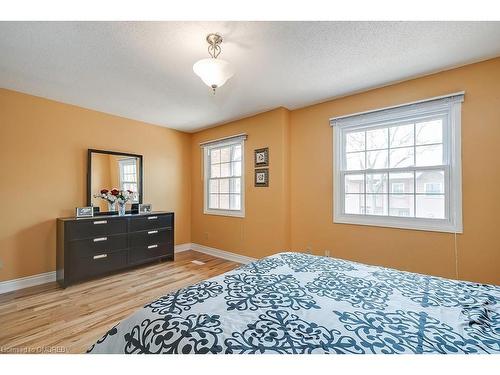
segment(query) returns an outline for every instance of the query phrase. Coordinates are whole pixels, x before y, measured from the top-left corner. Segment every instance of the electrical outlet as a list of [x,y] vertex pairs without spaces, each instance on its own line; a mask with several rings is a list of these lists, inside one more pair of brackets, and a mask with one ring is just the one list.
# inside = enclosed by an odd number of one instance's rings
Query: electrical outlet
[[326,257],[330,257],[330,250],[325,250],[325,255]]
[[305,251],[306,251],[307,254],[312,254],[312,251],[311,246],[307,246]]
[[4,268],[3,267],[3,262],[0,258],[0,269]]
[[208,232],[204,232],[204,237],[207,241],[209,237],[209,233]]

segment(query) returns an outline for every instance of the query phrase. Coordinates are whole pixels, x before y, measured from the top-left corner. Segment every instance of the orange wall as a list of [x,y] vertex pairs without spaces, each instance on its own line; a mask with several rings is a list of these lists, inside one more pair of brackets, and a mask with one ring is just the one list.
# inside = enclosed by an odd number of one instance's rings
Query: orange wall
[[497,214],[500,209],[500,158],[495,151],[500,144],[500,58],[491,60],[463,67],[297,110],[291,113],[292,146],[292,245],[295,250],[311,245],[318,254],[329,248],[334,256],[418,272],[455,278],[455,239],[453,234],[336,224],[332,223],[332,154],[332,130],[327,123],[330,117],[364,111],[465,90],[465,100],[462,107],[462,161],[463,211],[464,233],[457,236],[458,266],[458,278],[500,284],[500,241],[497,235],[500,227],[500,219]]
[[[289,111],[282,107],[275,110],[196,133],[192,138],[192,242],[257,258],[277,252],[290,247],[289,208]],[[247,132],[248,138],[245,144],[245,218],[229,217],[203,214],[203,153],[198,143],[205,141],[238,134]],[[254,170],[253,149],[269,147],[271,159],[269,188],[254,187]]]
[[191,135],[168,129],[11,91],[0,88],[0,159],[2,163],[0,178],[1,216],[0,225],[0,281],[42,273],[55,270],[56,217],[74,215],[74,207],[86,205],[86,160],[88,148],[120,151],[144,155],[144,185],[145,201],[153,204],[154,209],[176,211],[176,244],[190,242],[190,195]]
[[[281,108],[189,135],[184,133],[10,91],[0,89],[0,155],[3,165],[0,175],[0,195],[3,200],[0,228],[0,281],[55,270],[55,217],[72,215],[74,207],[86,203],[86,148],[107,149],[144,154],[145,198],[159,210],[176,211],[176,243],[192,242],[253,257],[260,257],[287,249],[300,250],[310,247],[318,255],[329,249],[332,256],[436,275],[500,284],[500,244],[496,235],[500,227],[500,220],[497,215],[500,210],[500,159],[495,152],[500,142],[500,58],[498,58],[291,111]],[[462,90],[466,92],[462,110],[463,233],[455,238],[453,234],[338,224],[332,222],[333,187],[332,178],[332,131],[327,120],[331,117],[419,100]],[[245,149],[245,183],[246,218],[236,218],[203,214],[203,183],[201,142],[241,133],[248,133]],[[253,149],[270,147],[270,187],[254,188]],[[458,256],[458,276],[455,271],[455,243]]]
[[[257,257],[285,249],[302,250],[310,246],[313,253],[323,255],[325,250],[330,250],[332,256],[423,273],[496,284],[500,284],[500,242],[497,236],[500,226],[500,158],[496,152],[500,144],[500,58],[487,61],[443,72],[288,112],[280,109],[227,124],[197,133],[192,138],[193,165],[192,210],[192,238],[194,242],[253,257]],[[333,194],[332,170],[333,144],[329,118],[337,116],[429,98],[462,90],[466,92],[462,112],[463,233],[457,235],[458,275],[455,270],[456,263],[454,234],[339,224],[334,224],[332,216]],[[246,202],[247,214],[245,219],[203,215],[200,142],[242,132],[249,133],[246,149]],[[270,146],[270,188],[253,188],[253,149]]]

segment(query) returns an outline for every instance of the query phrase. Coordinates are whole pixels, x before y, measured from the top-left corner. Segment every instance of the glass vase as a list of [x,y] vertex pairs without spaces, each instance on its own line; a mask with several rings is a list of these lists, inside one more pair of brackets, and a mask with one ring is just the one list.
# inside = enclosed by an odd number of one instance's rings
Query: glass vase
[[126,213],[126,204],[122,204],[118,203],[118,212],[119,216],[124,216]]
[[112,202],[108,202],[108,210],[109,212],[113,212],[116,211],[116,202],[110,203]]

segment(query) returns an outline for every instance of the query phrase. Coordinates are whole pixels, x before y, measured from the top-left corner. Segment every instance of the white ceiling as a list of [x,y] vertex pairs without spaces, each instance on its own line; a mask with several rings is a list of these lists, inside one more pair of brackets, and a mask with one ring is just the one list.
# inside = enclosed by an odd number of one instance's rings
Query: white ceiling
[[[192,131],[281,106],[292,109],[354,92],[500,55],[500,22],[0,22],[0,86],[84,107],[185,131]],[[208,32],[220,32],[225,38],[221,57],[232,64],[236,73],[214,96],[191,69],[195,61],[207,57],[205,37]]]

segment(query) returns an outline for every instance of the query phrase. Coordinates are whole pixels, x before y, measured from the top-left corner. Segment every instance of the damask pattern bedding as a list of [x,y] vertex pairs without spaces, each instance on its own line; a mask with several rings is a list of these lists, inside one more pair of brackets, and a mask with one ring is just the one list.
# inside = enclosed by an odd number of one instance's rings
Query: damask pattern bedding
[[89,349],[90,353],[344,353],[500,353],[500,287],[434,277],[336,259],[299,253],[285,252],[261,259],[224,274],[166,295],[145,306],[110,330]]

